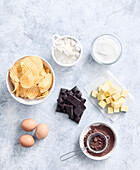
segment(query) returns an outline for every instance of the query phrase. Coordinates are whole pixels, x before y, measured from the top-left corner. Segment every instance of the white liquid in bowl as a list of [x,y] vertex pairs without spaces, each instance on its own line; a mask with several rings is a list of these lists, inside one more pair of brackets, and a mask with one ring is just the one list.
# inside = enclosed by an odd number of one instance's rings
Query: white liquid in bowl
[[94,41],[94,42],[91,47],[91,53],[93,57],[95,60],[96,61],[103,64],[111,64],[117,61],[119,58],[121,54],[122,48],[121,50],[121,45],[117,38],[113,37],[115,36],[107,35],[103,35],[99,37]]

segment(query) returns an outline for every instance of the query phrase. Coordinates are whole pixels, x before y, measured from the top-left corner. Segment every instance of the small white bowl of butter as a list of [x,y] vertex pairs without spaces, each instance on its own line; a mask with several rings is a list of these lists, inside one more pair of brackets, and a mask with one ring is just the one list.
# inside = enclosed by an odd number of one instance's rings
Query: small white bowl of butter
[[100,64],[107,65],[113,64],[117,62],[119,60],[122,53],[122,47],[121,43],[117,37],[113,35],[107,34],[103,34],[105,35],[101,35],[96,38],[95,39],[92,43],[91,46],[91,55],[96,62]]
[[52,51],[52,56],[55,62],[61,66],[67,67],[75,65],[81,58],[81,57],[83,53],[83,49],[81,44],[77,39],[73,37],[68,35],[66,36],[62,36],[55,34],[52,38],[53,42]]

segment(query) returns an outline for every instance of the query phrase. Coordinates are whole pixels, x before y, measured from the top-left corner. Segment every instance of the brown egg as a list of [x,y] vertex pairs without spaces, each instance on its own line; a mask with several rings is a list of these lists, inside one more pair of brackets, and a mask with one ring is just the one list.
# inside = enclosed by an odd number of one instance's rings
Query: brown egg
[[35,129],[37,125],[37,122],[35,120],[31,119],[26,119],[24,120],[23,120],[21,124],[21,128],[25,131],[31,131]]
[[37,126],[36,131],[36,135],[38,139],[45,139],[43,138],[47,137],[48,133],[49,133],[49,129],[47,125],[45,123],[41,123]]
[[29,147],[33,146],[35,142],[34,138],[30,135],[24,135],[20,137],[19,142],[23,147]]

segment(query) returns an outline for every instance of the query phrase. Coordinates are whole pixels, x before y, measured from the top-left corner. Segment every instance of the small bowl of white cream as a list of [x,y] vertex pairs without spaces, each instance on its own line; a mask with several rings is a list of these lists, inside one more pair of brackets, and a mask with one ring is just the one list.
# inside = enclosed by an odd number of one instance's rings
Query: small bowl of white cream
[[69,36],[61,36],[56,34],[52,37],[53,41],[52,52],[52,56],[55,62],[60,65],[63,66],[67,67],[75,65],[80,59],[83,53],[82,45],[81,44],[77,39],[73,37],[68,35]]
[[122,47],[121,43],[117,37],[113,35],[105,34],[107,35],[102,35],[98,37],[92,42],[91,47],[91,55],[96,62],[100,64],[107,65],[113,64],[117,62],[119,60],[122,53]]

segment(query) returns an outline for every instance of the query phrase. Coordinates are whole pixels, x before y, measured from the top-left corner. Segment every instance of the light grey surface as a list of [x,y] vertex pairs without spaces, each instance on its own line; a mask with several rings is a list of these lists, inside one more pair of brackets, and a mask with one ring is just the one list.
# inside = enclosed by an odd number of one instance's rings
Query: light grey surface
[[[140,90],[140,38],[140,1],[132,0],[124,0],[120,1],[112,0],[88,0],[84,1],[78,0],[49,0],[21,0],[1,0],[0,3],[0,97],[1,95],[0,104],[0,170],[55,170],[93,170],[111,170],[135,170],[140,169],[140,165],[139,160],[140,156],[140,125],[139,114],[140,106],[139,102]],[[60,87],[70,88],[76,85],[80,86],[85,98],[86,96],[83,86],[95,77],[99,75],[103,69],[109,69],[128,89],[136,99],[134,104],[128,113],[121,117],[115,122],[110,122],[110,120],[104,118],[97,108],[87,99],[86,104],[87,108],[79,125],[69,120],[65,114],[55,112],[56,102]],[[47,101],[35,106],[26,106],[19,103],[12,99],[6,88],[5,79],[7,71],[12,62],[20,57],[27,55],[38,55],[48,60],[54,69],[56,76],[56,85],[54,91]],[[109,159],[102,161],[94,161],[87,158],[82,154],[66,162],[61,162],[59,158],[61,154],[79,147],[78,141],[80,133],[85,126],[92,121],[103,121],[111,125],[118,135],[118,145],[113,155]],[[80,40],[83,46],[84,52],[82,60],[76,66],[69,68],[63,68],[54,63],[51,57],[51,36],[56,33],[62,35],[68,34],[74,36]],[[123,46],[123,52],[122,57],[119,62],[111,66],[105,67],[101,66],[94,62],[89,53],[90,45],[94,38],[99,35],[105,33],[109,33],[117,35],[121,41]],[[34,118],[38,123],[43,122],[47,123],[50,129],[49,135],[45,140],[39,141],[31,148],[23,148],[18,144],[18,140],[21,135],[25,133],[21,130],[20,125],[21,121],[26,118]]]

